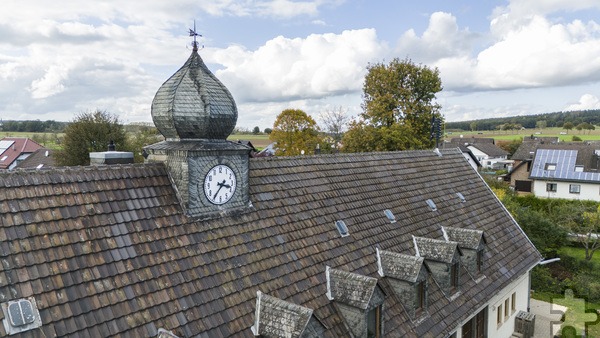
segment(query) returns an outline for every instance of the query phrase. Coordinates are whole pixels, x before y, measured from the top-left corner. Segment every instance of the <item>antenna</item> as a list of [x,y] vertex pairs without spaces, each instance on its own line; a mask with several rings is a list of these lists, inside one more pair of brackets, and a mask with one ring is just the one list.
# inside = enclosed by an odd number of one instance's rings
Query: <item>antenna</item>
[[193,51],[198,51],[198,43],[196,39],[197,36],[203,37],[199,34],[196,32],[196,28],[195,19],[194,22],[194,27],[193,29],[189,29],[189,33],[188,31],[190,37],[193,37],[192,48],[193,46]]

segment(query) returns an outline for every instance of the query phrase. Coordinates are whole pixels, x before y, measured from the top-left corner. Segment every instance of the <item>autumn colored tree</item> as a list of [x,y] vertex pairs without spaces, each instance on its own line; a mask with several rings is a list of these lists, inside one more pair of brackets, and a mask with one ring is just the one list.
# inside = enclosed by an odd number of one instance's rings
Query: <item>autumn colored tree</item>
[[100,152],[107,151],[109,142],[114,141],[117,150],[125,151],[128,149],[126,133],[117,116],[105,111],[97,110],[93,112],[87,112],[78,114],[72,122],[65,128],[64,133],[63,147],[56,158],[57,164],[63,166],[89,165],[90,161],[89,156],[89,152]]
[[276,155],[294,156],[302,154],[313,154],[316,147],[319,142],[319,129],[314,119],[303,111],[296,109],[286,109],[277,116],[272,131],[269,136],[270,140],[277,143]]
[[363,110],[358,121],[352,122],[343,139],[343,150],[349,152],[398,150],[411,149],[420,149],[432,147],[434,142],[431,138],[431,122],[433,117],[441,118],[440,107],[435,101],[435,95],[442,90],[442,85],[438,70],[413,63],[410,59],[400,60],[396,58],[388,64],[379,63],[369,66],[363,87]]

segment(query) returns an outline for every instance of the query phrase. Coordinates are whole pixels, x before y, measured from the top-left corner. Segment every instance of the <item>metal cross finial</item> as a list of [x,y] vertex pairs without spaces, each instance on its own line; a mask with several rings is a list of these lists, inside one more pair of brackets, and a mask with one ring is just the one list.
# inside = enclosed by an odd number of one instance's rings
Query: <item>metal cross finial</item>
[[189,34],[190,38],[192,35],[194,38],[193,43],[192,41],[193,50],[196,51],[198,50],[198,43],[196,39],[197,36],[203,36],[196,32],[196,28],[195,21],[194,19],[194,27],[193,29],[189,29]]

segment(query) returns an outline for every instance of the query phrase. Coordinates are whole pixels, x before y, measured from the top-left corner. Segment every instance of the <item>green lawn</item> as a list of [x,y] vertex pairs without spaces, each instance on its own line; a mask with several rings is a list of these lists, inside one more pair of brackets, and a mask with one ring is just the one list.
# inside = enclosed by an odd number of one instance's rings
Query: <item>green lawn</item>
[[[467,131],[453,132],[449,136],[447,133],[446,138],[453,138],[462,136],[465,137],[480,137],[493,138],[497,140],[506,140],[523,139],[523,137],[528,137],[532,135],[539,137],[559,137],[561,142],[568,141],[572,141],[572,136],[577,136],[583,140],[600,140],[600,129],[589,131],[566,130],[561,128],[546,128],[542,129],[532,129],[508,131]],[[568,133],[565,135],[561,135],[561,133]]]

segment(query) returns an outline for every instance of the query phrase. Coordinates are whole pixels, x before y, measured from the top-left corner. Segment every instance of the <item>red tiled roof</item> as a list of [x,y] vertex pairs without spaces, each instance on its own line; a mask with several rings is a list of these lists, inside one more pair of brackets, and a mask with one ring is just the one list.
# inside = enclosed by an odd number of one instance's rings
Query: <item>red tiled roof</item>
[[6,137],[0,140],[1,141],[13,141],[12,145],[0,154],[0,159],[3,159],[6,155],[6,158],[2,161],[0,161],[0,169],[8,169],[11,164],[22,154],[27,153],[32,153],[38,149],[42,148],[42,146],[36,142],[28,138]]

